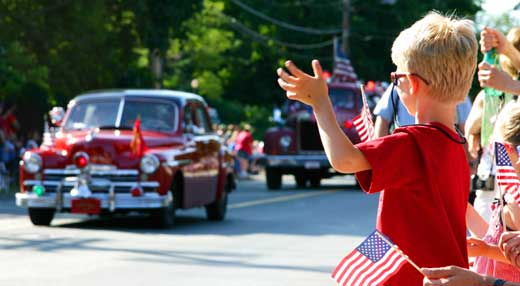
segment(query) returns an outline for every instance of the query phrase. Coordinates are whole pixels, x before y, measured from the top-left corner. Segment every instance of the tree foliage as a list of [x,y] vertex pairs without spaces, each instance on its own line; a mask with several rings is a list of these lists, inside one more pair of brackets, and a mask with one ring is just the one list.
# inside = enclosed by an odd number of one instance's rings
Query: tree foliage
[[[51,105],[63,105],[72,97],[87,90],[113,88],[151,88],[158,79],[164,88],[194,91],[205,97],[209,104],[217,108],[224,122],[248,121],[257,127],[257,138],[269,124],[269,116],[273,105],[281,105],[286,99],[277,85],[275,70],[287,59],[291,59],[308,71],[312,58],[319,58],[327,70],[332,70],[332,37],[341,35],[343,8],[343,0],[288,0],[282,1],[260,0],[138,0],[134,1],[116,0],[75,1],[71,0],[0,0],[0,100],[11,98],[24,105],[24,111],[36,115],[24,124],[27,129],[42,125],[38,119]],[[479,1],[467,0],[395,0],[350,0],[350,57],[354,67],[361,79],[386,80],[388,73],[394,69],[390,59],[391,44],[399,32],[432,9],[473,19],[480,6]],[[152,72],[153,54],[159,55],[162,73],[160,79]],[[31,111],[31,107],[32,102],[38,102]]]

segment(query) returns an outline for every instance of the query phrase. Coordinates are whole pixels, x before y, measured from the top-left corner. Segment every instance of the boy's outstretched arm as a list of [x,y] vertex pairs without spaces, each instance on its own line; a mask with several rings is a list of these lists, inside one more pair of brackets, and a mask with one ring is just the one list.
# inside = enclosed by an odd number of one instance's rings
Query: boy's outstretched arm
[[327,85],[325,80],[322,76],[322,69],[318,60],[313,60],[312,64],[314,76],[305,73],[298,68],[291,61],[287,61],[285,65],[290,74],[279,68],[277,71],[278,77],[278,82],[281,88],[285,90],[288,98],[292,100],[297,100],[312,107],[317,121],[321,140],[328,159],[334,169],[343,173],[352,173],[370,169],[372,168],[362,152],[355,147],[338,125],[328,93]]

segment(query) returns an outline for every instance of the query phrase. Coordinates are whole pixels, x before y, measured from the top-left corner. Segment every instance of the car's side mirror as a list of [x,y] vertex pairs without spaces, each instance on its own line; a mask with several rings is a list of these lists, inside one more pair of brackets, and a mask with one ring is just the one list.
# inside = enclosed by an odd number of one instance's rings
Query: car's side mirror
[[64,118],[65,112],[63,108],[61,107],[53,107],[49,112],[50,119],[52,124],[57,127],[61,126],[62,122]]

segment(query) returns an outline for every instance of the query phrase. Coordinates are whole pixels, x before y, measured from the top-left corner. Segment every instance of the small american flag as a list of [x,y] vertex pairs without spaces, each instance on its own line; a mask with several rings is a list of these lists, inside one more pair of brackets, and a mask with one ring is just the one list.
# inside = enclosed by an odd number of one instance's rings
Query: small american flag
[[143,138],[142,132],[141,129],[141,121],[140,116],[137,116],[136,120],[135,120],[133,129],[132,134],[132,138],[130,142],[130,145],[131,157],[136,158],[140,158],[143,156],[147,149],[147,147]]
[[331,276],[340,286],[374,286],[383,285],[383,283],[400,269],[407,261],[403,255],[397,251],[397,248],[382,234],[376,230],[369,236],[354,250],[341,260],[341,261],[336,267]]
[[332,75],[328,84],[332,87],[352,88],[353,89],[357,88],[357,75],[354,70],[352,66],[350,61],[343,51],[341,47],[341,42],[339,38],[334,38],[334,67]]
[[361,87],[362,93],[363,106],[359,115],[353,118],[353,123],[357,130],[360,138],[361,142],[369,141],[375,138],[374,124],[372,120],[372,115],[367,102],[366,95]]
[[496,173],[497,183],[502,193],[513,198],[516,203],[520,204],[520,181],[517,175],[515,170],[512,165],[511,161],[506,151],[506,148],[503,143],[495,142],[495,147]]
[[[334,70],[330,82],[328,83],[329,87],[346,88],[357,89],[357,76],[352,66],[350,61],[341,48],[341,43],[339,38],[335,38],[334,45]],[[363,106],[360,114],[353,118],[353,123],[357,130],[362,143],[363,142],[373,139],[375,136],[374,125],[372,119],[372,115],[370,111],[366,97],[362,89]]]

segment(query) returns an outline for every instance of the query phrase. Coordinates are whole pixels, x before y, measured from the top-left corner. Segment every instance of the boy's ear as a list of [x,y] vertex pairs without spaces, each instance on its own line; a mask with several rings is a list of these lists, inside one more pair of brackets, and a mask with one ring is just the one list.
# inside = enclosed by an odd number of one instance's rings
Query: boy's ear
[[410,88],[409,86],[410,92],[409,90],[410,95],[414,95],[418,93],[420,86],[420,78],[419,80],[416,76],[410,75],[407,76],[410,84]]

